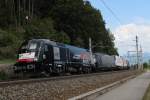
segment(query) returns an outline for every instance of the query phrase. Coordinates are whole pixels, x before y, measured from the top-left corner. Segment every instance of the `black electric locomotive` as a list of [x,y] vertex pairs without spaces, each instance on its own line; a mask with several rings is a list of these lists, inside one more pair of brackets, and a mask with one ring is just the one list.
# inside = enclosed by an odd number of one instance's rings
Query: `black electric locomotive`
[[80,48],[73,46],[60,43],[48,40],[49,39],[30,39],[32,40],[25,41],[21,46],[19,49],[18,54],[17,61],[15,65],[14,66],[14,71],[15,73],[26,72],[39,72],[54,73],[69,72],[74,71],[78,72],[80,71],[84,72],[88,72],[92,70],[91,66],[95,66],[92,63],[90,54],[87,49]]

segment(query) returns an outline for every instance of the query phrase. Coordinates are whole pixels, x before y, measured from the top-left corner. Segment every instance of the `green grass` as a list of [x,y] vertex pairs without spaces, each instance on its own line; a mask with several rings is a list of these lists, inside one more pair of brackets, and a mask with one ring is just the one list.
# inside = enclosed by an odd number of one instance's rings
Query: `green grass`
[[1,71],[0,74],[0,80],[7,80],[8,78],[8,76],[5,72]]
[[2,59],[4,60],[0,60],[0,64],[14,64],[15,63],[15,59]]
[[143,100],[150,100],[150,84],[143,98]]

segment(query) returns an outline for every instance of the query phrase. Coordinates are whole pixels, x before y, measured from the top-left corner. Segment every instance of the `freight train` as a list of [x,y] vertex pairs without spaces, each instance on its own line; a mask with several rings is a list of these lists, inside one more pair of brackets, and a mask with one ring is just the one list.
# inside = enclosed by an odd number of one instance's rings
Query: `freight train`
[[15,73],[29,72],[34,73],[32,72],[41,73],[43,72],[48,73],[69,73],[73,72],[84,73],[88,73],[101,70],[123,69],[127,69],[129,68],[129,64],[128,61],[121,57],[116,56],[112,56],[105,54],[99,53],[95,53],[93,54],[89,52],[89,50],[70,45],[64,44],[49,40],[50,39],[32,39],[24,42],[22,44],[18,51],[18,54],[16,63],[15,63],[13,68]]
[[94,54],[96,59],[96,64],[95,62],[96,66],[95,64],[96,68],[96,69],[103,70],[118,70],[129,69],[129,61],[127,60],[122,57],[114,55],[112,56],[100,53],[96,53]]

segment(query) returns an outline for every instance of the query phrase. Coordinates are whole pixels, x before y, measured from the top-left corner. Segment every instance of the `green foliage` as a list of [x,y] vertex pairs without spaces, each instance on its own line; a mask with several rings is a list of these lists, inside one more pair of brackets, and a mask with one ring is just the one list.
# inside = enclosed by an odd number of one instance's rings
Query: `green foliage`
[[70,39],[66,33],[64,32],[58,32],[60,33],[50,34],[50,39],[53,40],[60,42],[61,42],[69,44],[70,43]]
[[43,19],[41,20],[37,19],[33,20],[25,26],[25,31],[26,29],[25,33],[25,37],[24,38],[36,37],[35,36],[37,37],[46,38],[46,37],[48,38],[51,36],[49,35],[55,33],[55,31],[53,27],[53,23],[51,18],[45,18],[47,19]]
[[0,74],[0,80],[7,80],[8,79],[8,75],[3,71],[1,71]]
[[150,65],[146,62],[144,63],[143,64],[144,69],[150,69]]
[[[92,7],[90,3],[89,2],[85,2],[82,0],[30,0],[30,6],[29,4],[29,0],[24,0],[25,2],[21,1],[23,0],[0,0],[0,34],[0,58],[4,58],[15,57],[16,50],[24,40],[31,38],[37,37],[42,38],[46,38],[60,42],[71,44],[82,47],[87,48],[88,48],[88,40],[90,36],[92,39],[92,45],[101,44],[92,49],[94,50],[92,51],[107,53],[112,55],[117,54],[117,48],[115,48],[114,43],[114,37],[110,30],[106,29],[104,20],[103,19],[100,11]],[[20,5],[19,6],[19,1],[20,1]],[[31,5],[34,4],[34,6]]]
[[13,35],[5,31],[1,30],[0,31],[0,47],[2,47],[10,45],[13,43],[13,38],[12,40]]
[[11,58],[7,59],[0,60],[0,64],[14,64],[15,63],[15,59],[9,59]]
[[97,43],[102,43],[102,46],[106,46],[107,47],[103,48],[98,47],[94,48],[94,51],[102,52],[110,54],[117,54],[117,50],[118,49],[114,48],[114,38],[112,34],[105,28],[105,23],[99,10],[97,10],[91,6],[89,2],[84,3],[82,0],[72,1],[74,0],[56,0],[55,3],[55,5],[50,12],[50,14],[54,20],[55,24],[54,23],[56,30],[61,31],[65,31],[63,32],[67,33],[70,38],[71,42],[71,44],[81,46],[79,47],[83,47],[88,48],[88,40],[90,36],[92,39],[93,45]]

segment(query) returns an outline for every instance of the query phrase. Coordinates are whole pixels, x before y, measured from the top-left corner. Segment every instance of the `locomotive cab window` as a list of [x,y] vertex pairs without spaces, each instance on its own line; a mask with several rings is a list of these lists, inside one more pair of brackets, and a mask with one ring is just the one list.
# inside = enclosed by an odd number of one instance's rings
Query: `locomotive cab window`
[[29,47],[29,50],[35,50],[37,47],[37,43],[31,43]]
[[20,48],[19,53],[23,53],[36,52],[36,51],[38,48],[40,44],[37,42],[24,42]]

